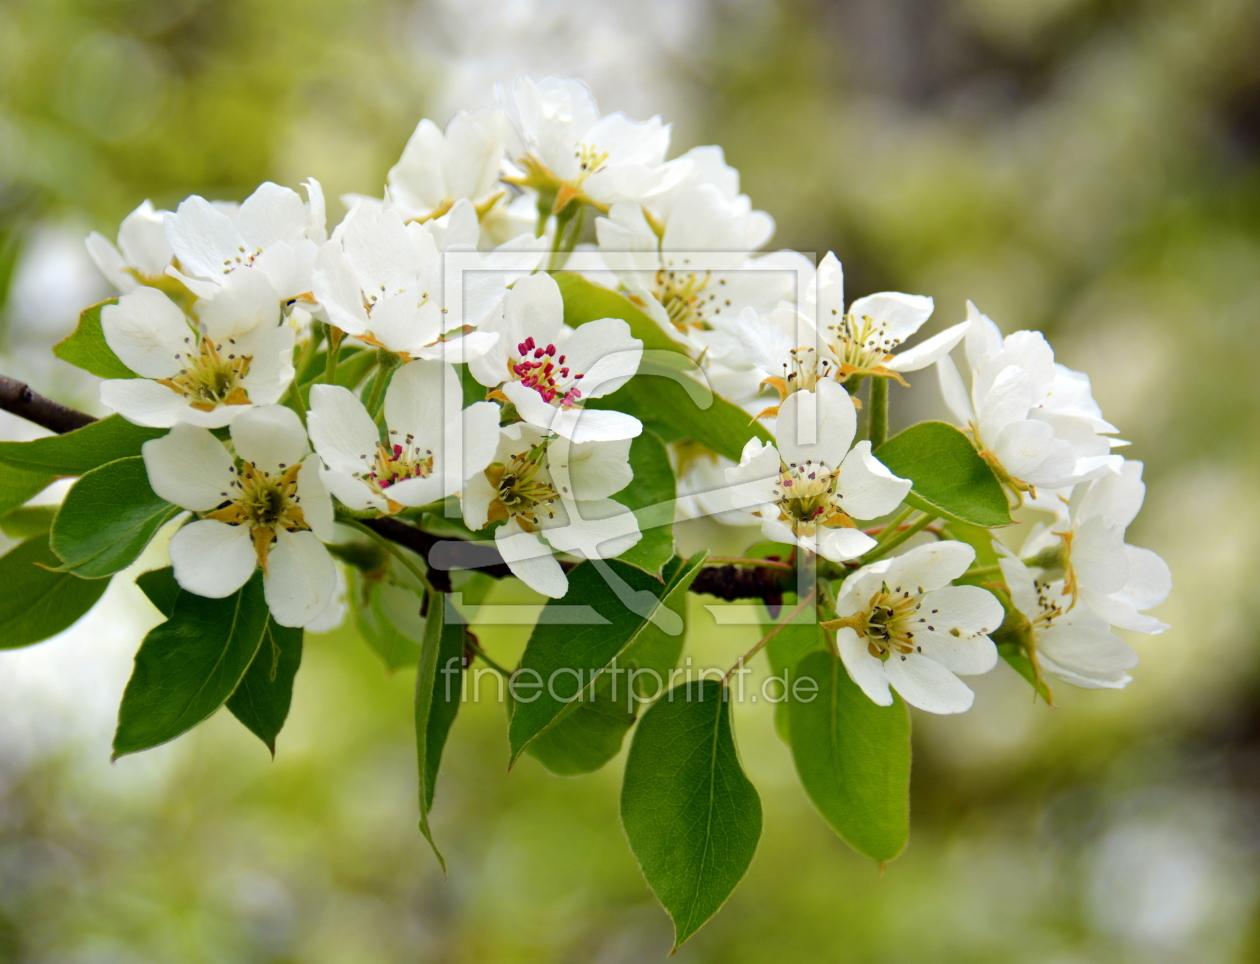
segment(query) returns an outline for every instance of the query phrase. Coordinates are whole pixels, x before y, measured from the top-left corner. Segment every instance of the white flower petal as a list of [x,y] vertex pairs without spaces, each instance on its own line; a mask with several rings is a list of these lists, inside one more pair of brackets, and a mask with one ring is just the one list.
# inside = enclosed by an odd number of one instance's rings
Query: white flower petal
[[226,500],[233,480],[233,461],[225,446],[206,430],[186,425],[175,425],[167,435],[145,442],[142,446],[142,453],[151,488],[159,497],[183,508],[201,512],[209,511]]
[[122,296],[117,305],[104,305],[101,314],[102,329],[107,344],[127,367],[146,378],[165,378],[176,374],[181,367],[180,354],[197,351],[197,337],[181,310],[158,289],[142,286]]
[[870,550],[876,544],[875,540],[858,529],[844,527],[822,529],[817,536],[816,552],[834,562],[840,562],[855,558]]
[[920,370],[936,362],[951,351],[963,339],[969,327],[968,322],[963,322],[949,328],[905,351],[897,354],[892,361],[886,363],[886,367],[896,372],[907,372]]
[[561,598],[566,594],[568,586],[567,577],[550,550],[536,533],[523,532],[514,518],[510,519],[495,534],[496,545],[513,574],[536,591],[552,598]]
[[640,540],[641,534],[636,516],[627,508],[611,499],[580,501],[564,501],[568,523],[561,526],[548,526],[544,532],[545,538],[556,549],[589,558],[613,558],[628,550]]
[[170,427],[180,422],[188,406],[186,398],[169,388],[147,379],[117,379],[102,381],[100,388],[100,398],[102,403],[134,424],[152,427]]
[[880,659],[870,654],[866,641],[853,630],[846,627],[837,630],[836,639],[841,658],[850,677],[875,704],[882,706],[892,705],[893,700],[884,666]]
[[852,399],[842,386],[830,379],[819,382],[815,392],[797,391],[788,396],[779,407],[775,439],[784,462],[800,464],[808,460],[823,463],[833,469],[840,465],[856,433],[856,412]]
[[858,443],[842,461],[837,488],[837,500],[844,511],[856,519],[875,519],[894,510],[910,490],[912,482],[895,476],[872,455],[870,442],[865,440]]
[[890,585],[902,586],[915,593],[922,593],[940,589],[965,572],[975,558],[975,550],[969,545],[951,539],[918,546],[901,554],[890,561],[886,571],[886,578]]
[[225,261],[234,261],[243,244],[243,239],[229,217],[201,197],[194,195],[181,202],[174,214],[166,216],[165,225],[167,236],[175,255],[187,273],[217,280],[229,264],[225,266]]
[[955,714],[967,711],[974,701],[974,693],[953,673],[943,665],[925,656],[913,653],[904,655],[893,654],[883,665],[891,685],[906,702],[920,709],[937,714]]
[[938,380],[943,400],[958,423],[965,427],[976,420],[968,394],[956,366],[947,353],[937,361]]
[[273,474],[301,461],[309,451],[306,433],[296,413],[283,405],[256,406],[243,412],[232,421],[231,434],[238,456],[262,470]]
[[883,347],[888,350],[905,341],[921,327],[932,313],[934,306],[932,298],[893,292],[884,292],[856,299],[850,307],[849,313],[859,319],[870,317],[888,341]]
[[250,578],[258,562],[248,527],[228,525],[214,520],[199,520],[184,526],[171,538],[169,553],[177,583],[186,591],[209,598],[222,598],[236,591]]
[[330,554],[314,533],[307,531],[292,532],[277,530],[275,544],[270,548],[264,582],[264,594],[273,618],[282,626],[301,627],[316,620],[334,599],[337,587],[336,566]]
[[628,486],[634,477],[628,460],[631,446],[631,439],[602,442],[573,443],[565,439],[558,439],[550,444],[547,455],[548,467],[557,490],[566,498],[585,500],[605,499]]
[[1127,671],[1137,665],[1138,657],[1130,646],[1113,634],[1102,629],[1066,624],[1052,626],[1038,636],[1037,645],[1043,669],[1066,681],[1085,688],[1123,688],[1131,679]]

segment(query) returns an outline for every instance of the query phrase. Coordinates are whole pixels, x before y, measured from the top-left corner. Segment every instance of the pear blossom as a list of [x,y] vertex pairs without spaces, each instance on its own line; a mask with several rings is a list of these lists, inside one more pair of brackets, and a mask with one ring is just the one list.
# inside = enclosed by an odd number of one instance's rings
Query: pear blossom
[[281,323],[279,300],[268,278],[260,272],[242,272],[217,288],[214,297],[199,300],[194,307],[196,322],[159,290],[140,286],[102,309],[101,320],[105,342],[139,378],[105,380],[101,385],[101,402],[136,424],[167,428],[181,421],[211,429],[223,426],[251,405],[269,405],[280,400],[294,376],[292,358],[295,335],[291,327]]
[[174,254],[166,236],[164,221],[169,212],[155,210],[148,199],[121,221],[116,246],[98,232],[92,232],[85,241],[88,253],[104,277],[120,292],[130,292],[141,285],[160,286],[165,279],[165,271]]
[[876,541],[856,527],[853,518],[872,519],[894,510],[910,489],[911,481],[895,477],[871,452],[870,441],[862,441],[849,450],[856,432],[856,414],[852,400],[841,384],[824,380],[812,391],[795,392],[787,398],[779,410],[776,444],[767,444],[756,438],[747,441],[739,465],[726,471],[733,507],[747,509],[761,518],[763,535],[769,540],[795,544],[837,562],[855,558],[873,547]]
[[389,171],[386,192],[387,199],[405,220],[427,221],[446,215],[459,200],[468,199],[477,215],[483,215],[506,193],[498,178],[503,155],[504,118],[498,110],[482,108],[473,112],[458,112],[443,131],[427,118],[421,121],[409,140],[398,163]]
[[469,371],[479,383],[495,390],[494,396],[513,404],[520,417],[534,427],[577,442],[629,439],[642,433],[640,420],[622,412],[584,409],[587,400],[607,395],[624,385],[638,370],[644,348],[641,341],[632,337],[628,323],[616,318],[593,320],[573,329],[563,323],[564,307],[559,287],[550,275],[543,273],[518,279],[506,298],[502,316],[483,325],[481,331],[498,333],[498,339],[484,355],[469,362]]
[[1161,604],[1171,591],[1171,574],[1165,562],[1155,552],[1126,544],[1125,531],[1141,507],[1145,493],[1141,462],[1125,461],[1118,471],[1108,471],[1092,481],[1075,486],[1067,499],[1060,492],[1031,501],[1031,506],[1049,508],[1059,516],[1053,524],[1036,526],[1026,539],[1018,555],[1029,565],[1038,569],[1041,582],[1061,576],[1068,609],[1079,603],[1110,624],[1146,633],[1160,633],[1169,627],[1157,619],[1140,611]]
[[657,116],[646,122],[633,122],[619,112],[601,117],[591,91],[581,81],[550,78],[537,82],[525,76],[516,80],[509,95],[503,98],[503,107],[517,135],[509,145],[506,181],[535,190],[554,199],[552,210],[558,212],[577,198],[605,207],[615,201],[640,201],[668,188],[685,174],[685,167],[663,168],[671,130]]
[[836,603],[837,620],[821,624],[836,631],[836,644],[848,674],[874,703],[885,707],[893,702],[890,687],[912,706],[937,714],[962,713],[971,707],[975,694],[957,677],[987,673],[997,664],[997,649],[988,635],[1002,625],[1004,608],[989,591],[973,586],[951,586],[951,581],[964,573],[976,555],[971,546],[951,540],[917,547],[898,556],[863,567],[843,581]]
[[1130,646],[1112,632],[1106,620],[1085,607],[1072,607],[1070,593],[1061,579],[1049,581],[1018,559],[1004,558],[999,561],[1013,605],[1027,620],[1027,632],[1031,634],[1030,657],[1039,670],[1083,688],[1124,688],[1131,680],[1128,671],[1137,665],[1138,656]]
[[267,276],[281,301],[310,300],[311,273],[318,244],[325,239],[325,205],[321,186],[313,178],[305,183],[310,203],[304,203],[295,191],[266,181],[238,206],[216,205],[197,195],[187,198],[164,220],[167,236],[180,265],[166,270],[202,298],[212,296],[215,288],[239,269],[254,268]]
[[416,222],[405,224],[399,213],[391,208],[361,204],[353,208],[315,258],[313,290],[332,324],[365,343],[397,353],[405,360],[415,358],[462,363],[484,352],[496,341],[496,334],[476,331],[460,335],[454,331],[475,325],[499,306],[508,283],[536,267],[543,253],[530,242],[507,246],[479,257],[484,271],[473,271],[465,284],[462,318],[449,318],[443,299],[443,257],[435,232],[451,231],[451,243],[470,244],[476,239],[476,216],[464,199],[445,215],[424,225]]
[[320,457],[311,453],[304,430],[294,411],[281,406],[262,406],[245,411],[233,421],[230,432],[235,456],[206,429],[180,424],[164,437],[146,442],[141,449],[151,486],[160,497],[200,515],[200,519],[182,527],[170,541],[170,555],[176,580],[186,591],[213,598],[225,597],[240,588],[259,566],[263,569],[265,597],[274,619],[283,626],[302,627],[324,616],[338,589],[336,567],[322,540],[330,542],[334,534],[332,503],[320,479]]
[[393,514],[408,506],[422,506],[458,493],[467,478],[484,470],[494,456],[498,441],[500,410],[492,401],[477,402],[464,409],[459,377],[450,365],[432,361],[413,361],[396,370],[386,391],[384,407],[387,430],[384,437],[362,403],[344,387],[323,384],[312,386],[308,432],[326,468],[321,475],[328,490],[353,510],[375,509]]
[[1118,466],[1122,458],[1109,454],[1114,443],[1103,435],[1117,431],[1101,415],[1089,392],[1087,377],[1055,363],[1052,349],[1039,332],[1022,331],[1003,338],[997,326],[968,301],[966,352],[972,373],[969,391],[948,355],[937,361],[942,394],[952,413],[972,436],[977,448],[1005,483],[1018,493],[1035,493],[1038,488],[1062,488],[1093,477]]
[[501,521],[494,533],[496,546],[514,575],[540,593],[558,599],[566,594],[567,578],[551,549],[587,558],[614,558],[638,542],[642,534],[632,511],[609,497],[628,485],[634,476],[629,464],[630,439],[576,443],[564,438],[549,438],[531,426],[519,423],[504,427],[496,458],[484,472],[469,479],[462,495],[464,521],[474,531]]
[[893,378],[904,383],[901,374],[925,368],[945,355],[966,335],[967,323],[957,324],[905,351],[894,353],[895,349],[917,332],[928,319],[934,309],[932,298],[887,291],[857,299],[844,311],[843,268],[832,252],[822,259],[797,308],[783,304],[765,316],[746,308],[737,327],[750,363],[766,374],[766,382],[777,390],[781,399],[798,390],[810,390],[822,380],[844,381],[865,376]]

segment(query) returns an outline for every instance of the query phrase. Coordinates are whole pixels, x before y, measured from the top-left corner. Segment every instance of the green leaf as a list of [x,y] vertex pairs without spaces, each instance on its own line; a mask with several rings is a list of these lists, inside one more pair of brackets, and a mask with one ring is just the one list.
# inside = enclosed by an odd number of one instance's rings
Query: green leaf
[[874,455],[896,475],[912,480],[913,488],[905,502],[924,511],[953,520],[988,528],[1011,525],[1006,493],[990,468],[979,455],[965,434],[955,427],[939,421],[927,421],[915,425],[890,439],[877,449]]
[[428,819],[432,798],[429,777],[431,765],[436,777],[436,761],[430,765],[429,758],[430,741],[429,728],[432,714],[445,625],[445,600],[442,595],[430,596],[417,672],[414,708],[418,771],[419,828],[431,847],[445,874],[446,864],[433,839]]
[[999,655],[1024,679],[1045,702],[1047,706],[1054,707],[1053,694],[1049,686],[1044,679],[1038,681],[1036,670],[1032,662],[1017,643],[999,642],[997,646]]
[[[795,621],[784,626],[770,639],[765,648],[772,675],[783,681],[789,692],[793,680],[799,677],[798,665],[806,655],[817,650],[829,649],[826,637],[813,613],[805,612]],[[785,693],[776,689],[774,696],[780,701],[775,704],[774,725],[779,738],[790,745],[789,703]],[[780,619],[784,618],[796,608],[798,601],[794,593],[785,594],[776,619],[766,611],[762,620],[763,634],[772,631]]]
[[621,798],[621,817],[629,842],[648,883],[675,924],[675,950],[719,909],[749,867],[761,832],[762,816],[760,798],[740,767],[730,722],[730,709],[725,687],[711,679],[674,688],[646,712],[635,733],[627,761]]
[[630,462],[634,477],[630,485],[615,495],[615,500],[633,510],[638,519],[642,536],[639,542],[617,558],[659,578],[665,566],[675,554],[673,526],[675,511],[676,481],[665,445],[652,433],[646,430],[631,443]]
[[[646,672],[637,684],[659,686],[682,652],[686,592],[704,561],[704,552],[685,562],[680,559],[667,570],[667,581],[661,582],[638,569],[615,561],[606,563],[583,562],[569,573],[569,591],[563,599],[549,601],[529,640],[518,671],[518,693],[508,731],[513,764],[524,749],[538,742],[536,755],[547,767],[565,775],[588,772],[601,766],[619,751],[624,734],[633,720],[636,701],[627,690],[630,671],[641,668],[659,674],[654,679]],[[578,606],[590,610],[581,623],[566,618]],[[627,711],[619,718],[610,709],[619,703]],[[538,689],[531,686],[535,678],[542,683]],[[599,684],[607,676],[606,688]]]
[[[745,443],[754,436],[772,442],[768,432],[739,407],[710,392],[704,383],[685,372],[700,373],[680,346],[646,314],[623,295],[568,272],[554,275],[564,297],[565,323],[574,327],[592,320],[613,317],[628,321],[633,336],[644,342],[645,359],[639,373],[615,393],[590,401],[588,407],[621,411],[638,418],[667,443],[688,437],[737,462]],[[675,373],[672,377],[664,374],[669,369]]]
[[157,496],[151,489],[142,456],[134,456],[108,463],[86,473],[72,487],[58,512],[51,529],[51,546],[64,563],[64,569],[82,578],[101,578],[121,570],[137,558],[160,528],[182,510]]
[[136,579],[136,583],[153,605],[169,620],[173,614],[176,600],[183,591],[175,579],[172,567],[168,566],[163,568],[142,573]]
[[286,720],[291,704],[294,680],[301,663],[304,635],[304,629],[281,626],[269,617],[259,649],[244,676],[226,704],[230,712],[265,744],[274,758],[276,739]]
[[222,599],[210,599],[183,591],[176,597],[170,617],[147,634],[135,658],[135,669],[124,691],[114,743],[113,759],[165,743],[207,719],[233,694],[259,650],[271,618],[264,597],[261,571],[257,571],[240,590]]
[[0,517],[0,529],[8,538],[23,541],[36,535],[46,535],[50,529],[58,508],[54,505],[37,505],[33,506],[20,506],[10,510]]
[[52,348],[55,356],[92,374],[106,379],[129,378],[136,377],[134,373],[122,363],[107,343],[103,334],[101,315],[103,306],[117,304],[118,298],[113,298],[85,309],[81,314],[75,331]]
[[462,691],[463,661],[466,627],[448,599],[444,620],[437,666],[433,681],[431,706],[425,731],[426,747],[423,791],[426,808],[431,808],[440,764],[446,741],[459,709]]
[[86,581],[67,573],[55,571],[60,562],[49,546],[47,536],[42,534],[21,543],[0,558],[0,585],[5,586],[0,598],[0,649],[14,649],[44,640],[70,627],[92,608],[108,586],[108,580]]
[[903,851],[909,831],[910,723],[905,703],[895,696],[893,706],[878,707],[850,679],[841,661],[829,651],[811,652],[798,664],[797,679],[814,678],[819,688],[813,696],[805,686],[789,703],[791,745],[797,772],[810,799],[832,829],[854,849],[883,865]]
[[13,468],[49,476],[78,476],[107,463],[123,458],[140,455],[143,442],[166,435],[167,429],[136,426],[115,414],[71,432],[25,442],[0,441],[0,463]]
[[41,472],[18,469],[0,465],[0,512],[7,512],[26,503],[29,499],[41,492],[55,480],[54,476]]

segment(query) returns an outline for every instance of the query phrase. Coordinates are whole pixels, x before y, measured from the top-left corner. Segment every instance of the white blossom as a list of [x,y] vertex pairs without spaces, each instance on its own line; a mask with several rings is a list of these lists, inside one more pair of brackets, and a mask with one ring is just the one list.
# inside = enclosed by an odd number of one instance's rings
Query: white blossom
[[324,616],[337,589],[336,567],[323,542],[333,539],[333,507],[320,479],[320,457],[311,454],[305,433],[295,413],[279,405],[250,409],[232,422],[231,435],[235,456],[206,429],[177,424],[166,436],[144,443],[142,452],[151,487],[161,497],[202,517],[181,528],[170,541],[170,554],[176,580],[188,592],[219,599],[238,590],[259,566],[263,569],[265,596],[273,617],[283,626],[304,626]]
[[214,295],[214,289],[239,269],[255,269],[266,275],[283,302],[311,298],[311,273],[317,247],[325,239],[325,206],[320,184],[312,179],[305,183],[310,203],[304,203],[295,191],[266,181],[238,206],[214,204],[194,195],[184,200],[165,220],[166,233],[180,266],[167,272],[182,281],[192,292],[204,297]]
[[563,323],[564,305],[558,285],[549,274],[541,273],[519,279],[506,297],[502,316],[483,325],[482,331],[500,336],[486,353],[470,362],[469,371],[478,382],[497,391],[495,396],[513,404],[521,419],[538,429],[578,442],[626,439],[639,435],[643,426],[637,418],[615,411],[585,409],[586,401],[607,395],[624,385],[638,370],[643,348],[624,320],[613,318],[593,320],[573,329]]
[[344,505],[357,511],[372,508],[393,514],[408,506],[422,506],[459,493],[465,479],[484,470],[494,456],[498,441],[500,408],[492,402],[477,402],[465,409],[458,376],[450,364],[416,360],[400,367],[391,379],[384,401],[386,431],[383,436],[361,402],[345,388],[323,384],[312,386],[308,432],[326,468],[323,475],[325,485]]
[[581,81],[547,78],[538,83],[527,77],[517,78],[503,105],[517,135],[509,146],[510,163],[505,181],[555,194],[554,211],[559,211],[575,198],[584,198],[604,206],[617,201],[641,201],[663,191],[683,176],[685,168],[663,168],[670,137],[669,127],[657,117],[645,122],[633,122],[619,112],[601,117],[591,92]]
[[894,510],[909,490],[912,482],[896,477],[872,455],[869,441],[862,441],[849,450],[857,429],[853,402],[844,387],[830,380],[818,383],[816,390],[791,393],[778,410],[776,445],[750,438],[743,451],[740,464],[726,471],[733,507],[747,509],[762,520],[762,532],[768,540],[795,544],[837,562],[855,558],[873,547],[876,541],[856,527],[854,519],[873,519]]
[[888,291],[859,298],[844,309],[843,270],[833,253],[827,253],[804,291],[799,306],[782,305],[766,316],[746,309],[737,328],[750,364],[765,373],[767,382],[784,398],[798,390],[810,390],[821,381],[868,376],[894,378],[904,383],[901,373],[919,370],[945,356],[967,333],[967,322],[956,325],[903,352],[893,351],[920,329],[934,311],[932,298]]
[[165,270],[172,260],[173,252],[165,232],[164,219],[170,212],[155,210],[149,200],[145,200],[122,221],[119,229],[116,246],[98,232],[92,232],[85,242],[90,256],[104,277],[120,292],[129,292],[141,285],[160,285],[165,278]]
[[101,402],[136,424],[168,428],[180,421],[212,429],[225,425],[249,406],[274,404],[282,397],[294,375],[292,360],[294,330],[281,322],[279,300],[267,277],[260,272],[242,272],[216,288],[214,297],[198,301],[194,307],[196,322],[159,290],[140,286],[101,310],[102,330],[108,346],[139,378],[105,380],[101,386]]
[[1113,443],[1101,434],[1117,431],[1103,420],[1089,393],[1087,377],[1055,363],[1052,349],[1039,332],[1022,331],[1003,338],[994,323],[968,302],[967,358],[972,371],[969,391],[948,355],[937,361],[941,388],[947,406],[973,438],[977,447],[1002,480],[1018,492],[1033,492],[1040,488],[1062,488],[1093,477],[1118,466],[1121,458],[1109,454]]
[[970,708],[975,695],[957,676],[987,673],[996,663],[998,651],[988,635],[1003,623],[1003,607],[991,593],[976,586],[950,586],[951,581],[964,573],[974,558],[974,550],[963,542],[947,541],[917,547],[894,558],[881,560],[857,571],[844,580],[836,601],[837,620],[822,625],[836,630],[836,643],[848,674],[875,704],[886,706],[893,702],[890,687],[914,707],[938,714],[961,713]]
[[429,119],[422,120],[410,138],[397,164],[389,171],[386,192],[387,199],[405,220],[429,221],[447,214],[460,199],[467,199],[477,214],[484,215],[506,191],[498,180],[503,154],[504,118],[498,110],[482,108],[471,112],[458,112],[443,131]]
[[586,558],[612,558],[626,551],[642,538],[636,517],[629,509],[609,497],[628,485],[634,476],[629,464],[630,439],[577,443],[561,438],[548,438],[536,429],[519,423],[504,428],[495,461],[482,473],[471,478],[464,489],[462,504],[466,524],[475,531],[495,522],[503,522],[494,532],[496,546],[513,573],[537,592],[558,599],[567,593],[567,577],[552,553],[552,549]]
[[1124,688],[1131,680],[1128,671],[1137,665],[1138,657],[1131,647],[1111,631],[1107,621],[1083,606],[1071,607],[1071,597],[1062,580],[1046,580],[1018,559],[1005,558],[999,561],[1013,604],[1028,621],[1032,644],[1029,654],[1039,669],[1072,684],[1086,688]]

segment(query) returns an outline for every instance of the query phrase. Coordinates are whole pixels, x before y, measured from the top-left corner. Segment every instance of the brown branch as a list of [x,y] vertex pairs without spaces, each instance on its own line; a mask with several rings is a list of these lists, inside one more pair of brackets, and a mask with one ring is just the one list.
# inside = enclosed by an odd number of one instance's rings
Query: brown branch
[[63,434],[83,427],[95,421],[94,417],[63,405],[35,392],[25,383],[0,374],[0,408],[59,434]]
[[[419,555],[428,567],[430,581],[436,590],[451,592],[450,570],[476,570],[497,579],[513,575],[492,543],[445,539],[391,517],[359,520],[379,535]],[[690,588],[692,592],[712,595],[722,600],[763,599],[774,611],[782,602],[783,593],[795,585],[795,572],[780,565],[752,566],[720,565],[702,568]],[[24,383],[0,374],[0,408],[57,433],[64,434],[96,421],[94,417],[63,405],[34,392]],[[573,563],[561,562],[565,570],[572,569]]]

